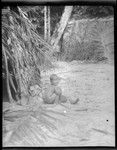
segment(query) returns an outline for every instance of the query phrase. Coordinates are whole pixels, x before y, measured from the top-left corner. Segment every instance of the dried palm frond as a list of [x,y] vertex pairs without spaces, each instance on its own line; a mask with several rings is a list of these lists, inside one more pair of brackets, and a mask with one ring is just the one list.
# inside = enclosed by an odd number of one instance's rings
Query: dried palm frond
[[[51,55],[51,53],[52,47],[39,36],[34,26],[31,22],[26,16],[26,12],[25,14],[20,7],[18,7],[20,15],[15,12],[9,8],[6,8],[2,10],[2,45],[4,46],[5,52],[8,58],[12,65],[13,75],[14,73],[17,84],[18,88],[16,89],[12,81],[12,77],[10,75],[8,80],[15,92],[15,94],[17,90],[17,92],[26,91],[24,92],[28,94],[28,89],[29,85],[37,83],[40,84],[40,72],[40,68],[48,67],[52,67],[51,60],[52,60]],[[8,72],[10,71],[8,68]]]
[[[24,110],[14,111],[7,111],[5,114],[4,112],[3,121],[4,134],[3,139],[3,146],[40,146],[44,146],[48,140],[48,139],[56,137],[57,131],[58,130],[57,123],[60,120],[55,116],[54,118],[52,115],[47,109],[42,107],[43,106],[39,106],[38,109],[37,108],[34,112],[31,108],[24,108]],[[56,115],[60,115],[60,114],[55,111],[56,113]],[[59,138],[58,140],[60,140]],[[30,145],[29,144],[30,142]]]

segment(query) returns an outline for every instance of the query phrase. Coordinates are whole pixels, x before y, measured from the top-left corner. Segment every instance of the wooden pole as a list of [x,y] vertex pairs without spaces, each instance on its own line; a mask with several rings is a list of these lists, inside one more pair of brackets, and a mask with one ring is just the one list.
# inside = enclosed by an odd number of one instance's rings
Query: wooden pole
[[48,30],[47,33],[48,31],[47,35],[48,34],[47,40],[49,43],[50,39],[50,6],[47,6],[47,20],[48,24],[47,22],[48,28],[47,26]]
[[47,6],[45,6],[44,9],[44,38],[47,42]]

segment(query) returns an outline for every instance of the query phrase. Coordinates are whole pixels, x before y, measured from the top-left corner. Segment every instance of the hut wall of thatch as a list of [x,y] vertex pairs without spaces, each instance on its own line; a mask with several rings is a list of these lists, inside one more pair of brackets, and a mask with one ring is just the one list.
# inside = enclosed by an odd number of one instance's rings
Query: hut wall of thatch
[[[105,58],[108,58],[109,61],[113,61],[114,55],[114,20],[111,16],[111,18],[89,19],[85,19],[77,20],[73,19],[69,21],[64,33],[63,37],[62,48],[62,59],[70,61],[73,60],[93,60],[97,61],[101,60]],[[64,53],[64,57],[63,55]]]

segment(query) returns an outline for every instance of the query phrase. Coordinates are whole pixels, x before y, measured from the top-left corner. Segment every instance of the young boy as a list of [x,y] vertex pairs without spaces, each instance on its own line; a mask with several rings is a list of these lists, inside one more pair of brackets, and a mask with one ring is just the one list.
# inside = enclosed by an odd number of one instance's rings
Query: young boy
[[44,103],[49,104],[59,103],[63,103],[67,102],[67,98],[66,97],[62,95],[62,91],[60,87],[58,85],[61,79],[62,78],[59,78],[56,74],[52,74],[50,77],[50,84],[48,88],[46,89],[42,95],[42,96]]

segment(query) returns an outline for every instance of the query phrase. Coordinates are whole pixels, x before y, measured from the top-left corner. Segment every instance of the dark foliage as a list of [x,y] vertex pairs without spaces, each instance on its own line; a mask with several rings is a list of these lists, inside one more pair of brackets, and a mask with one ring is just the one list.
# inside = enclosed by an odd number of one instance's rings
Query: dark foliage
[[111,6],[75,6],[73,12],[72,13],[72,17],[76,18],[74,19],[89,18],[101,18],[110,16],[114,15],[114,8]]

